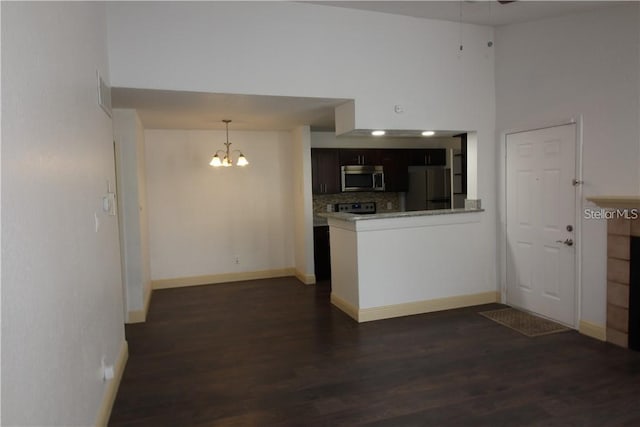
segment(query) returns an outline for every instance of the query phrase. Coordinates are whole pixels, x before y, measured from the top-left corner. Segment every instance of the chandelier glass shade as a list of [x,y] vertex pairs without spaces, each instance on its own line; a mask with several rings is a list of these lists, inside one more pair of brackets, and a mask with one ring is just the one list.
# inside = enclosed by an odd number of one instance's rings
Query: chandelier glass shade
[[235,164],[237,166],[241,166],[242,167],[248,165],[249,163],[245,156],[244,156],[240,150],[230,150],[231,143],[229,140],[228,127],[231,120],[224,119],[226,120],[222,120],[226,126],[226,136],[225,149],[219,150],[214,154],[209,164],[214,167],[230,167],[234,165],[232,154],[237,152],[239,155]]

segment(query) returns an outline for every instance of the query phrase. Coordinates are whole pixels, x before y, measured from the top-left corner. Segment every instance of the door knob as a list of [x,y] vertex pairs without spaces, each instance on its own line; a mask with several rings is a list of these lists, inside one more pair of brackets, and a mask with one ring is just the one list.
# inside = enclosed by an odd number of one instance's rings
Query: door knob
[[563,241],[564,240],[558,240],[555,242],[559,243],[562,243],[568,246],[573,246],[574,241],[570,238],[567,238],[567,239]]

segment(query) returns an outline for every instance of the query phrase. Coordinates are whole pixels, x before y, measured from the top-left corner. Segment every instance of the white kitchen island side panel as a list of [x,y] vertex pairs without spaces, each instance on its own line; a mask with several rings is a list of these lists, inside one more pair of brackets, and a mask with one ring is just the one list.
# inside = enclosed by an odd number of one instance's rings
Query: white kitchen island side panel
[[[332,271],[332,294],[335,300],[346,302],[358,312],[357,320],[363,321],[395,316],[404,311],[412,314],[429,311],[439,307],[470,305],[475,301],[486,302],[487,295],[495,295],[496,285],[486,272],[492,256],[482,245],[482,212],[457,212],[457,214],[439,215],[418,214],[364,218],[335,215],[329,216]],[[383,312],[370,315],[369,310],[387,308],[391,310],[388,316]]]
[[331,279],[332,295],[337,297],[351,306],[356,310],[359,306],[358,271],[357,253],[358,255],[356,231],[342,228],[333,227],[330,229],[331,265]]
[[496,283],[488,283],[485,278],[486,265],[490,262],[490,257],[483,256],[485,251],[481,244],[481,223],[466,223],[462,224],[439,225],[365,231],[358,233],[358,267],[360,295],[359,308],[361,309],[430,300],[448,297],[467,295],[496,290]]

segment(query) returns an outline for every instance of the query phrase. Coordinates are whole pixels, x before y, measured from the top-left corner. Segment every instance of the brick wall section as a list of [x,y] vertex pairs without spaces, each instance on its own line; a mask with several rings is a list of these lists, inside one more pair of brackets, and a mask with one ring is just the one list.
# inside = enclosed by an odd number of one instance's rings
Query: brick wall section
[[628,345],[629,310],[630,266],[631,261],[630,256],[630,236],[640,236],[640,219],[634,219],[617,218],[608,220],[607,253],[607,329],[606,333],[607,341],[627,349]]

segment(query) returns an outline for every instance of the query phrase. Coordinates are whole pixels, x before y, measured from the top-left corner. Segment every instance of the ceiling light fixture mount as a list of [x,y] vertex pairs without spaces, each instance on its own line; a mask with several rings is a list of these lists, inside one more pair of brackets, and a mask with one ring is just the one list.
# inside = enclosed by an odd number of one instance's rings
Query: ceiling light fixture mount
[[[229,142],[229,131],[228,129],[229,123],[233,120],[225,119],[221,121],[224,122],[226,127],[226,136],[225,149],[216,151],[209,164],[214,167],[221,167],[219,166],[228,167],[233,166],[233,160],[231,155],[236,152],[240,154],[235,164],[242,167],[248,165],[249,163],[245,156],[244,156],[240,150],[230,150],[231,142]],[[222,159],[220,158],[219,153],[223,155]]]

